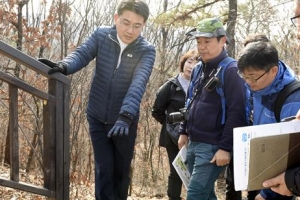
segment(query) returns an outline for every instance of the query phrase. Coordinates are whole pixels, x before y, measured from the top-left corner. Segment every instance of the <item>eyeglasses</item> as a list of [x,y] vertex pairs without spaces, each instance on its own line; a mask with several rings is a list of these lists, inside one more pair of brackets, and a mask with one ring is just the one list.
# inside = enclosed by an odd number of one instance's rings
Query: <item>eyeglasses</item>
[[250,76],[251,77],[248,77],[244,76],[244,74],[238,70],[237,73],[240,77],[244,79],[245,81],[248,80],[252,83],[255,83],[260,79],[267,73],[271,70],[269,69],[272,69],[272,67],[270,68],[263,73],[262,75],[257,78],[254,78]]
[[141,24],[135,24],[131,25],[131,24],[128,20],[120,18],[119,17],[119,21],[122,26],[127,30],[127,29],[132,28],[132,29],[135,33],[135,31],[140,31],[143,27],[143,25]]
[[300,17],[300,15],[298,15],[296,16],[291,18],[292,23],[296,28],[299,24],[299,22],[298,21]]

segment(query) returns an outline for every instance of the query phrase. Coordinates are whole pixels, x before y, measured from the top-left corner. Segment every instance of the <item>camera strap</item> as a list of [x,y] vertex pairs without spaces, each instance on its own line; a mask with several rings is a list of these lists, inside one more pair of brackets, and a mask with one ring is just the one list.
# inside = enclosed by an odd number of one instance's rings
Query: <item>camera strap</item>
[[[197,70],[196,68],[196,70],[194,74],[197,78],[198,76],[198,81],[195,82],[200,82],[194,86],[197,86],[197,88],[195,92],[191,90],[188,92],[192,92],[193,95],[189,98],[187,100],[186,106],[186,110],[188,110],[195,99],[199,94],[201,94],[203,86],[205,81],[204,80],[208,77],[204,77],[203,67],[202,63]],[[200,79],[202,80],[199,80]]]

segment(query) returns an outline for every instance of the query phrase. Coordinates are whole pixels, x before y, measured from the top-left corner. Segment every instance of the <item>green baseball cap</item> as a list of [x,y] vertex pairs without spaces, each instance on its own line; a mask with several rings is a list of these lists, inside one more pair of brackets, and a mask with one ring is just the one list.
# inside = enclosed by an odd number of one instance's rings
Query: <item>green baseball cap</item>
[[215,18],[208,18],[200,21],[195,29],[196,30],[189,33],[189,34],[194,36],[197,37],[205,37],[209,38],[222,36],[226,36],[226,32],[221,21],[219,19]]

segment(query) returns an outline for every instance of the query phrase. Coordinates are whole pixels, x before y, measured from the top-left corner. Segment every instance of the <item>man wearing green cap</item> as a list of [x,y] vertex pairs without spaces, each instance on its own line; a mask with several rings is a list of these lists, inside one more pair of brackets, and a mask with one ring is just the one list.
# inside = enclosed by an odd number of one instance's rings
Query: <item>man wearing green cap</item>
[[[226,33],[221,21],[215,18],[201,20],[195,30],[189,34],[196,37],[197,47],[201,60],[194,69],[187,97],[186,107],[188,111],[188,119],[181,123],[179,143],[179,149],[186,145],[188,146],[187,159],[189,169],[191,177],[187,193],[187,200],[216,200],[217,198],[215,194],[214,187],[215,182],[222,170],[229,164],[233,145],[233,128],[237,127],[244,126],[246,121],[246,102],[244,82],[237,74],[237,65],[235,61],[229,62],[223,74],[222,81],[217,78],[220,71],[220,63],[226,59],[228,61],[228,56],[224,47],[227,40]],[[221,96],[217,91],[217,87],[222,87],[226,101],[224,108]]]

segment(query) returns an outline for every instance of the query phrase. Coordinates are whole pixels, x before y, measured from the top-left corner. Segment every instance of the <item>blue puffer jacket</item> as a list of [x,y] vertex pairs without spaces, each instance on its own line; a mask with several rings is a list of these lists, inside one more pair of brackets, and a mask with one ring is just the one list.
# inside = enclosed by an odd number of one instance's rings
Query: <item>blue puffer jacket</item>
[[96,65],[90,91],[87,113],[104,123],[111,124],[115,123],[120,114],[125,114],[133,120],[138,121],[140,103],[146,87],[146,85],[151,74],[155,58],[155,48],[140,35],[139,37],[125,48],[122,54],[120,66],[116,70],[120,51],[120,46],[117,37],[116,26],[112,27],[100,27],[95,30],[92,35],[73,52],[61,61],[63,63],[67,66],[67,74],[73,74],[89,64],[89,62],[96,58]]
[[[281,61],[279,61],[278,72],[273,82],[267,87],[261,90],[253,92],[253,108],[254,106],[253,115],[253,124],[256,125],[263,124],[276,123],[274,111],[274,103],[277,97],[279,92],[283,89],[283,87],[291,82],[295,79],[295,75],[293,71],[286,65]],[[284,103],[281,111],[280,118],[283,119],[283,118],[295,115],[300,108],[300,91],[296,91],[289,96]],[[246,86],[250,89],[250,88],[247,84]]]

